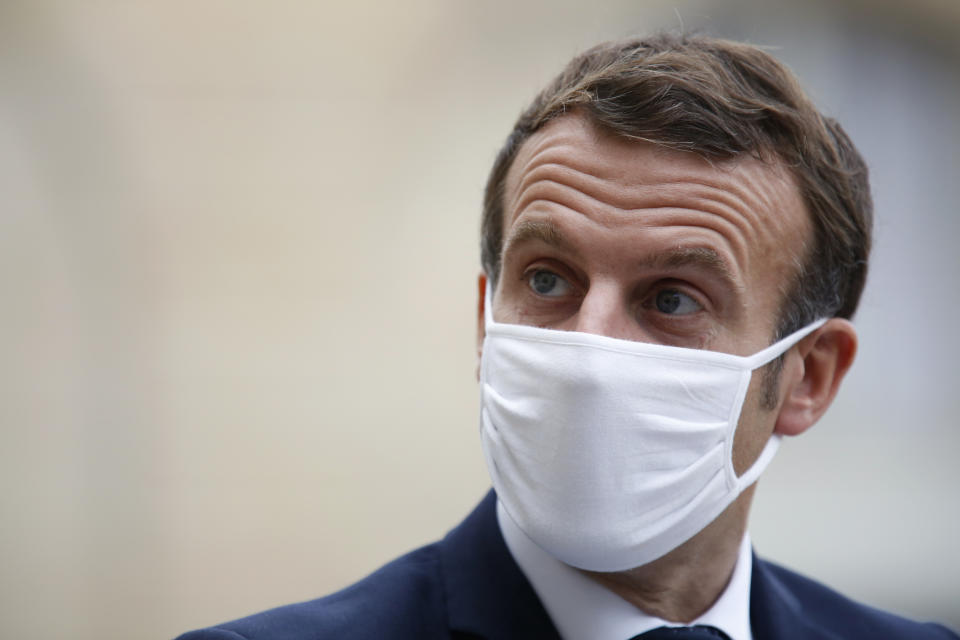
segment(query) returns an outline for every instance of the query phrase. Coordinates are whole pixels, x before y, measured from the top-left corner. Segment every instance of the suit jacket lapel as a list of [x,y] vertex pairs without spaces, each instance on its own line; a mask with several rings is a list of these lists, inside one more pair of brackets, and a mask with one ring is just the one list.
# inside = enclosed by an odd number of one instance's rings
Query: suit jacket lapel
[[561,640],[537,596],[510,554],[500,532],[496,517],[496,497],[492,489],[467,519],[445,537],[441,543],[441,562],[449,626],[452,631],[463,632],[491,640],[518,638],[534,640]]
[[802,603],[782,581],[773,573],[768,564],[761,560],[754,554],[751,581],[750,612],[752,631],[755,640],[846,640],[815,623],[809,614],[805,614]]

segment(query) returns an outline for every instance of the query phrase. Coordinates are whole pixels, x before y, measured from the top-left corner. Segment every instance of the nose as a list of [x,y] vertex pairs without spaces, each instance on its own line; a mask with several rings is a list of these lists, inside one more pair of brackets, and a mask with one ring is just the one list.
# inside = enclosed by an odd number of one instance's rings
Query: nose
[[593,283],[582,300],[575,317],[574,330],[581,332],[629,340],[642,340],[639,327],[628,306],[625,302],[626,298],[614,284]]

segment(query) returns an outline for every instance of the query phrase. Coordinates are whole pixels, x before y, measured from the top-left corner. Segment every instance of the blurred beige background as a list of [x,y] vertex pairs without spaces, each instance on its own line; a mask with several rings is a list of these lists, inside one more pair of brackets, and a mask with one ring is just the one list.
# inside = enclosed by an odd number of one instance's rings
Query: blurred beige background
[[0,5],[0,407],[0,635],[4,638],[158,638],[340,588],[400,553],[437,538],[469,511],[488,485],[476,431],[475,318],[479,202],[486,171],[520,108],[569,57],[600,39],[678,25],[776,47],[828,113],[839,116],[872,164],[878,211],[876,259],[859,321],[861,358],[835,408],[810,434],[786,444],[761,483],[751,529],[758,551],[879,606],[960,626],[960,482],[957,375],[960,286],[957,150],[960,146],[960,3],[942,2],[713,2],[403,2],[7,0]]

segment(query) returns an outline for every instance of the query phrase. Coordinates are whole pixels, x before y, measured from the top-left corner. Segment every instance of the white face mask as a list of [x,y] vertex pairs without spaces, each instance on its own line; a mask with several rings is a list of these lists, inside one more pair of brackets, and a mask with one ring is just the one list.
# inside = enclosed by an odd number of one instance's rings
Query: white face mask
[[815,322],[750,357],[624,340],[591,334],[493,322],[488,287],[481,369],[481,436],[488,469],[498,496],[511,518],[535,543],[562,562],[582,569],[611,572],[645,565],[672,550],[703,529],[756,480],[776,452],[780,436],[771,437],[755,463],[738,478],[731,463],[734,436],[752,371],[777,357],[826,321]]

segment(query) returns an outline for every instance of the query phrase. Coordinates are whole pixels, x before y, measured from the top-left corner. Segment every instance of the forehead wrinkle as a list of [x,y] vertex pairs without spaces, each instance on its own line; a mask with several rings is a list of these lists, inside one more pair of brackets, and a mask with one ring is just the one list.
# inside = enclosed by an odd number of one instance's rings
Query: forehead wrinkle
[[[514,202],[542,170],[558,170],[557,177],[570,178],[572,186],[598,201],[624,211],[647,207],[636,205],[649,195],[643,191],[702,186],[708,194],[705,199],[724,203],[750,223],[762,227],[774,216],[764,215],[774,204],[783,188],[796,188],[792,173],[778,161],[765,161],[745,154],[720,161],[709,161],[695,154],[679,152],[606,134],[594,126],[592,122],[575,114],[557,119],[533,135],[522,147],[509,172],[507,186],[516,196]],[[632,161],[633,149],[653,150],[655,156],[642,169],[646,182],[638,185],[636,175],[624,166]],[[656,161],[658,154],[685,158],[682,169],[674,162],[667,168]],[[678,206],[679,203],[663,202],[663,206]],[[686,196],[677,193],[678,200]]]
[[[657,161],[657,154],[639,169],[645,181],[639,183],[638,169],[631,170],[626,167],[637,157],[630,150],[649,151],[650,145],[604,136],[588,135],[586,140],[577,133],[553,130],[539,132],[524,145],[510,170],[512,180],[508,180],[508,189],[518,196],[547,173],[552,181],[567,180],[572,187],[597,200],[623,210],[638,209],[633,200],[644,200],[650,190],[690,187],[700,187],[736,210],[747,211],[769,200],[771,183],[782,182],[782,168],[776,163],[763,163],[764,180],[756,180],[750,171],[753,158],[742,156],[720,161],[709,161],[695,154],[683,153],[684,167],[673,164],[666,166]],[[676,156],[679,152],[654,146],[652,152]]]
[[605,211],[612,207],[616,212],[627,213],[630,209],[620,209],[575,187],[553,180],[538,180],[532,185],[518,194],[512,208],[514,220],[518,219],[523,213],[538,203],[544,203],[574,212],[594,221],[602,224],[604,220],[610,218],[610,214]]
[[711,180],[702,176],[687,176],[650,186],[652,194],[643,206],[647,211],[656,208],[704,215],[704,226],[716,229],[723,227],[728,231],[724,236],[737,242],[728,242],[746,268],[751,254],[750,248],[762,249],[771,243],[779,228],[784,226],[784,219],[776,214],[781,205],[776,204],[777,197],[774,191],[781,183],[776,177],[772,180],[758,180],[738,173],[725,180]]
[[[524,195],[540,186],[550,186],[562,189],[572,194],[579,200],[584,196],[594,202],[623,211],[634,209],[633,202],[638,199],[633,193],[639,185],[634,185],[620,177],[604,175],[607,171],[598,171],[587,162],[576,162],[561,150],[554,147],[537,154],[521,168],[513,186],[515,209],[518,213],[526,199]],[[583,202],[587,207],[591,203]]]
[[[748,211],[752,213],[752,222],[756,230],[765,232],[769,237],[779,232],[784,233],[799,234],[796,244],[805,244],[809,234],[810,216],[802,199],[794,175],[779,162],[771,164],[765,162],[759,171],[739,171],[737,189],[747,195]],[[778,210],[794,210],[789,215],[775,215]]]
[[[569,185],[551,180],[539,180],[518,195],[520,199],[515,205],[513,218],[519,226],[527,224],[522,215],[536,204],[544,203],[570,211],[602,226],[616,225],[625,216],[631,216],[637,226],[655,228],[661,224],[688,224],[691,215],[698,216],[703,227],[718,232],[724,244],[745,267],[748,257],[747,247],[754,231],[750,224],[743,225],[744,214],[737,215],[745,205],[737,198],[732,202],[720,201],[727,192],[708,184],[699,184],[715,197],[679,193],[674,197],[661,185],[641,185],[632,189],[631,202],[623,203],[622,209],[596,199]],[[536,238],[561,249],[572,250],[570,241],[558,242],[562,237],[556,228],[541,226],[538,233],[531,233],[531,227],[518,236],[510,230],[506,230],[510,246],[521,240]],[[702,266],[722,266],[726,280],[732,283],[736,280],[726,262],[718,259],[713,261],[689,259],[687,263],[700,262]],[[689,187],[691,183],[679,181],[666,186]]]
[[721,234],[735,255],[744,261],[747,245],[754,239],[755,231],[752,224],[744,224],[744,218],[753,218],[753,214],[745,213],[746,204],[736,198],[731,201],[725,197],[728,193],[710,185],[700,185],[710,190],[710,195],[683,193],[671,194],[671,186],[688,187],[690,183],[677,182],[666,185],[641,185],[631,189],[631,193],[615,205],[595,198],[574,187],[551,180],[539,180],[518,195],[519,201],[514,203],[514,220],[518,220],[526,210],[538,203],[548,203],[584,216],[603,227],[623,221],[623,216],[631,216],[637,226],[646,226],[667,223],[677,215],[679,223],[686,216],[697,215],[703,222],[704,227],[716,230],[725,229]]
[[700,209],[705,213],[718,215],[738,227],[743,227],[736,218],[742,218],[752,230],[762,229],[766,221],[763,212],[772,207],[770,189],[777,181],[758,181],[737,172],[725,180],[721,174],[715,181],[694,171],[677,178],[674,174],[668,179],[654,178],[638,185],[629,172],[620,171],[614,176],[597,175],[607,171],[591,171],[588,167],[572,164],[568,156],[556,161],[551,157],[557,148],[550,147],[537,153],[522,167],[515,167],[520,173],[515,176],[511,209],[515,217],[534,200],[547,200],[557,202],[557,197],[544,197],[539,194],[543,190],[555,190],[570,198],[569,208],[583,207],[583,212],[601,215],[604,209],[612,209],[611,213],[634,213],[656,208]]
[[663,208],[671,208],[693,210],[719,217],[736,228],[744,240],[753,236],[755,231],[763,229],[766,217],[763,212],[770,207],[769,199],[757,193],[752,189],[742,188],[737,179],[712,182],[700,177],[689,176],[648,186],[654,193],[650,200]]

